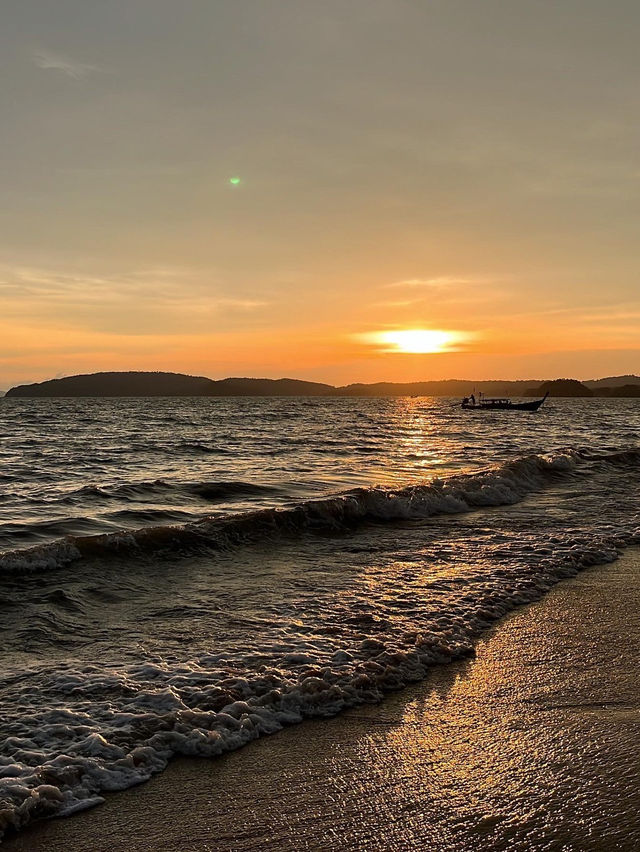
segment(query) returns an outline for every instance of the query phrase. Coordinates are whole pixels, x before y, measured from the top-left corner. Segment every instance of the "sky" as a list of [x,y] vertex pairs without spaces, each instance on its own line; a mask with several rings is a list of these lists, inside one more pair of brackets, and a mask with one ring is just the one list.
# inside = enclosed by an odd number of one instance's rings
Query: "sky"
[[[208,376],[287,376],[336,383],[454,378],[587,378],[640,371],[639,185],[640,6],[633,0],[171,0],[23,0],[4,3],[0,36],[2,142],[0,160],[0,386],[99,370],[170,370]],[[427,330],[433,346],[405,346],[403,331]]]

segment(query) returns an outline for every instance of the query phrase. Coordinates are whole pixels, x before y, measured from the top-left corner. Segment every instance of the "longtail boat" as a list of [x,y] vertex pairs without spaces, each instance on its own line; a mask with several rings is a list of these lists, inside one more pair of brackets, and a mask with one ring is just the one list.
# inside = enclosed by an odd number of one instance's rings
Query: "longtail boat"
[[548,396],[548,391],[543,398],[526,402],[513,402],[507,398],[486,398],[482,393],[477,400],[473,394],[469,397],[464,398],[461,405],[462,409],[470,411],[489,411],[512,410],[535,412],[540,408]]

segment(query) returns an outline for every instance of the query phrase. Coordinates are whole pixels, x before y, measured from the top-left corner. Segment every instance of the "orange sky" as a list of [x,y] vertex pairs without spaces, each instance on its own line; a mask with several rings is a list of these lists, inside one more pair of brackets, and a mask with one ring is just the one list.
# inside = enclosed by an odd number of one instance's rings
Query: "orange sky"
[[[415,5],[399,0],[286,0],[209,3],[187,0],[178,17],[170,0],[100,3],[96,0],[26,1],[8,10],[0,41],[0,72],[10,83],[0,94],[5,140],[0,158],[4,203],[0,212],[0,387],[59,375],[115,369],[164,369],[207,375],[289,376],[333,382],[446,378],[584,378],[640,371],[637,235],[640,132],[634,118],[639,78],[635,39],[640,13],[633,3],[566,0],[561,4],[463,0]],[[405,329],[447,330],[462,337],[457,351],[425,354],[392,353],[371,336]]]

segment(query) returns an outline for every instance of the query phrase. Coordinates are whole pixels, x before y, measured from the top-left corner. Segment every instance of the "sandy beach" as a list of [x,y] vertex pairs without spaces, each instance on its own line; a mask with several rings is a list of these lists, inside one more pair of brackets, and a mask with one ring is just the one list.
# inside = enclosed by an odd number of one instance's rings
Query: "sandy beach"
[[70,818],[41,823],[3,844],[8,852],[211,850],[431,849],[436,850],[636,850],[640,844],[640,697],[636,677],[640,657],[640,552],[632,549],[612,565],[595,567],[556,587],[542,602],[522,608],[501,622],[480,642],[474,659],[438,668],[424,683],[390,696],[383,704],[356,709],[328,721],[307,722],[214,761],[180,760],[146,785],[109,797],[105,805]]

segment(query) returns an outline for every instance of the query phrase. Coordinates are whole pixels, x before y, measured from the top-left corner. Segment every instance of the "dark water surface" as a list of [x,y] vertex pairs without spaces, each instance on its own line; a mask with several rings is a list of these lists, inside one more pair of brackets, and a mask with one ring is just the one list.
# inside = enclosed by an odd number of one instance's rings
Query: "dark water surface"
[[553,400],[536,415],[517,413],[465,414],[449,400],[165,399],[157,400],[1,400],[0,507],[1,677],[0,826],[17,828],[42,815],[72,812],[99,802],[101,792],[129,787],[163,768],[173,754],[216,756],[307,716],[331,716],[346,707],[379,700],[387,691],[424,677],[431,665],[468,654],[485,628],[516,605],[536,599],[558,581],[589,565],[613,560],[623,547],[640,541],[640,410],[636,400]]
[[185,522],[208,514],[295,504],[304,498],[375,485],[398,487],[453,473],[492,466],[528,453],[544,453],[562,447],[616,448],[640,444],[640,407],[635,400],[551,400],[536,417],[514,412],[477,415],[462,412],[454,400],[434,398],[356,399],[235,398],[231,399],[11,399],[0,399],[0,552],[52,540],[67,534],[83,535],[126,528]]

